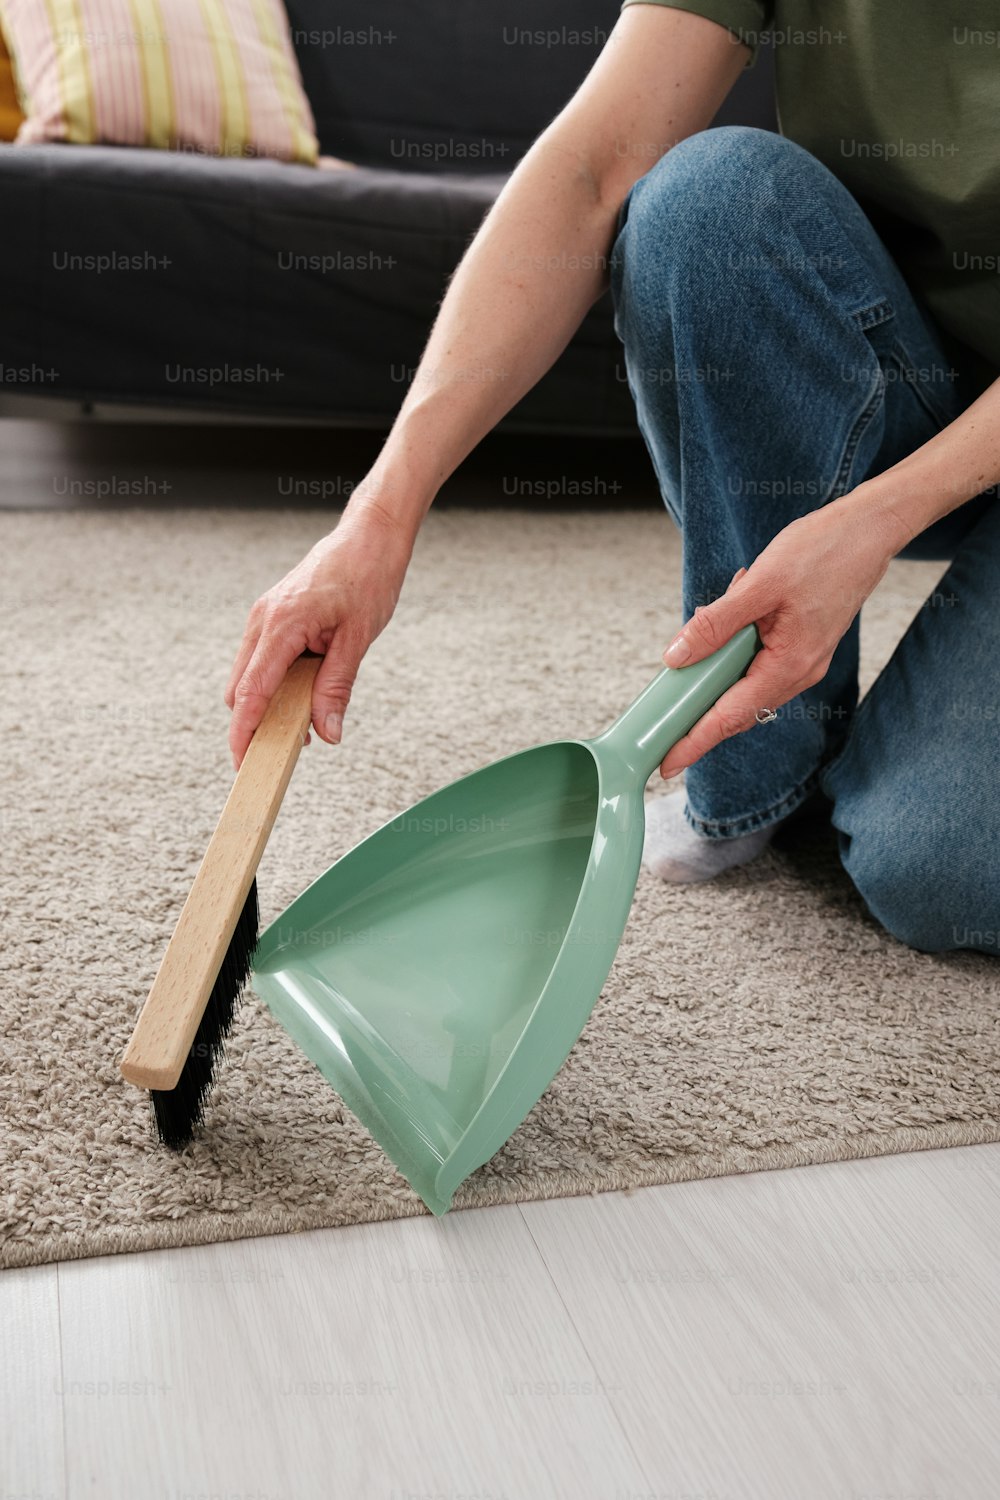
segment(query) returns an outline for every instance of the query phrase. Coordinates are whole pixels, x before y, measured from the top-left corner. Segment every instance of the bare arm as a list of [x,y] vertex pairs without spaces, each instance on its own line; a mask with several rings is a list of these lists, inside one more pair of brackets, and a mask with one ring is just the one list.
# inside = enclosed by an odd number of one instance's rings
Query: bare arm
[[625,9],[586,81],[513,172],[453,276],[418,369],[375,470],[389,490],[397,472],[414,491],[404,512],[428,507],[438,488],[471,450],[555,362],[608,282],[606,266],[619,209],[628,187],[677,141],[706,128],[745,64],[747,53],[723,28],[700,17],[656,5],[636,5]]
[[748,53],[722,26],[698,16],[653,4],[626,7],[586,80],[513,171],[451,279],[414,378],[379,457],[354,492],[336,529],[253,607],[227,689],[227,701],[234,710],[229,741],[238,765],[268,701],[294,658],[305,648],[326,654],[314,691],[313,725],[323,738],[336,743],[360,659],[392,615],[420,523],[441,486],[471,450],[558,359],[590,307],[607,288],[607,262],[620,205],[629,186],[676,142],[706,127],[747,61]]

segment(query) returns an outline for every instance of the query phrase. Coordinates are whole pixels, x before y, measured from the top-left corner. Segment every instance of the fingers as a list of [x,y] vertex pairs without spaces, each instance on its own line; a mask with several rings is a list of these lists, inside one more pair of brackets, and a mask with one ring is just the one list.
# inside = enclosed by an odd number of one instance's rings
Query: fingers
[[664,662],[669,667],[679,667],[697,662],[721,647],[741,628],[757,619],[762,607],[760,592],[748,578],[746,567],[735,573],[725,594],[708,605],[698,606],[694,613],[664,652]]
[[[281,638],[271,637],[266,645],[259,640],[238,677],[235,666],[227,696],[232,708],[229,738],[235,768],[239,769],[248,747],[270,701],[294,661],[307,644],[291,636]],[[328,743],[337,744],[341,738],[344,718],[365,646],[359,638],[342,629],[337,632],[317,673],[313,691],[311,722],[317,734]],[[304,743],[311,743],[308,733]]]
[[224,699],[226,706],[232,710],[234,706],[236,689],[257,646],[260,635],[260,627],[257,622],[259,602],[250,611],[242,640],[225,690]]
[[270,636],[266,644],[259,640],[234,689],[229,735],[229,742],[235,768],[239,768],[250,742],[272,697],[283,680],[291,664],[306,646],[299,636]]
[[796,695],[808,684],[799,681],[789,682],[787,672],[766,661],[762,652],[754,660],[745,676],[717,700],[715,705],[704,714],[691,731],[674,745],[661,764],[661,775],[665,780],[677,774],[724,740],[755,726],[757,711],[765,707],[778,708]]
[[328,743],[337,744],[341,740],[344,719],[359,666],[365,650],[365,642],[343,628],[336,633],[324,660],[317,673],[313,693],[312,722],[318,735]]

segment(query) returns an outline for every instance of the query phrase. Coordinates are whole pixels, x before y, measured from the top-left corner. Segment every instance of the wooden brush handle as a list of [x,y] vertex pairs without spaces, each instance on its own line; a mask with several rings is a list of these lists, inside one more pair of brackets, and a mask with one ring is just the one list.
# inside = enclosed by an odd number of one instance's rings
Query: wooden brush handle
[[128,1081],[146,1089],[172,1090],[178,1081],[239,918],[310,723],[313,682],[322,657],[297,658],[270,703],[252,739],[121,1062],[121,1072]]

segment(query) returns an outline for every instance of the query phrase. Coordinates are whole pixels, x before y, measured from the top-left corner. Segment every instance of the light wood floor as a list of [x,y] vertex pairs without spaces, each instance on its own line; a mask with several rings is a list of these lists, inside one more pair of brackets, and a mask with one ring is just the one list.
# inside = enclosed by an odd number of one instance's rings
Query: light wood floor
[[492,1210],[175,1251],[114,1257],[0,1274],[2,1453],[0,1499],[305,1500],[333,1495],[375,1500],[935,1500],[992,1500],[1000,1491],[1000,1146],[981,1146]]

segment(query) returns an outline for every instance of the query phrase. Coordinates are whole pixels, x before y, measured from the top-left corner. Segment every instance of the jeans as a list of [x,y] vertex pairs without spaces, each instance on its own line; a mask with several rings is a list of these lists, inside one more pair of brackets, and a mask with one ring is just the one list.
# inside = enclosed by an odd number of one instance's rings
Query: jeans
[[[668,510],[682,533],[683,618],[725,592],[736,569],[750,564],[780,529],[911,453],[957,416],[979,392],[969,375],[950,364],[935,326],[919,306],[863,211],[835,176],[803,148],[777,135],[742,126],[702,132],[678,144],[631,187],[621,207],[609,268],[616,326],[637,418]],[[775,823],[816,792],[829,799],[842,863],[874,917],[899,940],[926,952],[969,947],[996,954],[1000,943],[1000,505],[988,490],[927,528],[900,555],[952,564],[911,624],[872,688],[858,705],[859,616],[839,643],[824,679],[780,708],[777,719],[725,740],[687,770],[685,813],[691,825],[708,837],[730,838]]]

